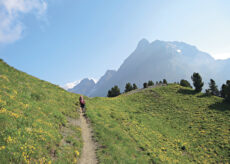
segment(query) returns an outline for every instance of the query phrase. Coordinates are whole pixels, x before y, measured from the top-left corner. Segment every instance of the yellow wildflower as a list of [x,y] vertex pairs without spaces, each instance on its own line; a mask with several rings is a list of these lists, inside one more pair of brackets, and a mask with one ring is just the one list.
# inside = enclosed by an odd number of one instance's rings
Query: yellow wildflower
[[19,116],[18,114],[11,112],[10,111],[10,115],[16,118],[20,117]]
[[78,157],[79,156],[79,152],[76,150],[75,149],[75,153]]
[[9,82],[9,81],[8,77],[4,75],[0,75],[0,79],[1,78]]
[[5,148],[5,146],[0,146],[0,150],[4,150]]
[[9,143],[13,142],[13,138],[12,140],[11,136],[8,136],[7,140],[6,138],[7,143]]
[[77,163],[77,159],[75,157],[74,159],[74,163]]
[[0,113],[6,113],[8,111],[4,108],[2,108],[1,110],[0,108]]

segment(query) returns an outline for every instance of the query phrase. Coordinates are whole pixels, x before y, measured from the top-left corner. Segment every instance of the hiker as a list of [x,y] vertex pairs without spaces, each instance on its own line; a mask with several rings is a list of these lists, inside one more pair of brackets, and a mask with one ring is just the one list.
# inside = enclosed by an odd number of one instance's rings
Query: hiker
[[82,112],[85,112],[85,102],[83,98],[83,96],[80,96],[79,100]]

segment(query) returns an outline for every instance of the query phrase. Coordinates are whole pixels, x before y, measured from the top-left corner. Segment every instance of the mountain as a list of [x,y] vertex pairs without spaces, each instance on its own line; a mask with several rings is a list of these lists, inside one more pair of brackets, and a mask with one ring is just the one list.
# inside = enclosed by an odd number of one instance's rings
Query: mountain
[[116,71],[114,70],[107,70],[105,74],[101,77],[94,87],[87,95],[90,96],[96,92],[101,88],[103,88],[103,86],[107,84],[111,78],[115,75]]
[[230,59],[224,60],[216,60],[207,53],[198,50],[195,46],[187,44],[188,43],[174,41],[170,42],[157,40],[151,43],[147,39],[142,39],[138,44],[136,48],[132,54],[125,60],[117,71],[113,70],[108,70],[100,79],[95,85],[84,85],[78,84],[75,89],[70,90],[71,92],[83,94],[92,97],[100,96],[102,97],[107,95],[108,90],[115,85],[118,85],[122,92],[123,91],[127,82],[136,83],[138,87],[142,87],[143,83],[149,80],[159,81],[165,78],[169,82],[177,82],[183,79],[189,80],[191,83],[191,75],[195,72],[199,72],[201,75],[205,84],[204,88],[207,88],[209,80],[212,78],[214,79],[219,87],[229,79],[230,79]]
[[94,87],[96,83],[95,82],[93,79],[84,78],[86,79],[81,80],[79,84],[78,84],[74,87],[70,89],[67,90],[70,92],[76,93],[88,96],[90,92]]
[[92,92],[93,93],[99,89],[97,88],[100,88],[104,86],[113,76],[116,72],[115,70],[107,70],[105,74],[101,77],[97,83],[95,83],[95,81],[91,79],[86,78],[80,81],[81,82],[73,87],[73,88],[67,90],[70,92],[81,94],[88,96],[90,96]]
[[109,89],[115,85],[118,85],[123,92],[126,82],[136,83],[140,87],[142,87],[142,84],[148,80],[159,81],[165,78],[170,82],[176,82],[182,79],[188,79],[191,83],[191,75],[195,72],[199,72],[205,82],[205,86],[206,88],[211,77],[216,81],[219,86],[224,83],[225,83],[227,79],[230,79],[230,59],[226,60],[216,60],[207,53],[203,52],[199,50],[194,46],[187,44],[183,42],[176,42],[178,41],[169,42],[157,40],[151,43],[145,39],[142,39],[138,44],[134,52],[127,58],[116,72],[114,70],[113,76],[108,80],[101,85],[96,84],[92,91],[90,91],[89,96],[93,97],[98,96],[106,96]]

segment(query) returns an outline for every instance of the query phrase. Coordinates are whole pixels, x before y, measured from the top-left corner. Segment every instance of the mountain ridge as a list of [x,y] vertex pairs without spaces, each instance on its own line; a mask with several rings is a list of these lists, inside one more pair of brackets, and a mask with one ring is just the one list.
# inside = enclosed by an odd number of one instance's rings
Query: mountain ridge
[[76,93],[77,92],[79,94],[85,95],[87,96],[88,94],[93,88],[96,84],[94,80],[93,79],[85,78],[78,83],[80,84],[77,84],[77,85],[70,89],[67,90],[70,92]]
[[118,85],[121,89],[123,91],[126,83],[129,82],[133,83],[137,83],[138,87],[142,87],[143,82],[150,80],[159,81],[165,78],[170,82],[175,82],[184,79],[191,81],[190,78],[193,72],[199,72],[203,78],[206,84],[205,86],[207,87],[207,83],[211,77],[215,79],[218,85],[224,84],[225,80],[230,79],[230,75],[227,74],[225,70],[230,70],[228,65],[230,65],[230,59],[222,60],[215,60],[212,56],[205,52],[200,51],[196,46],[187,44],[187,43],[175,41],[165,41],[157,40],[150,42],[145,39],[141,39],[138,44],[136,48],[124,61],[118,69],[118,70],[114,72],[112,76],[101,85],[96,84],[92,90],[85,95],[92,97],[99,96],[106,96],[109,89],[115,85]]

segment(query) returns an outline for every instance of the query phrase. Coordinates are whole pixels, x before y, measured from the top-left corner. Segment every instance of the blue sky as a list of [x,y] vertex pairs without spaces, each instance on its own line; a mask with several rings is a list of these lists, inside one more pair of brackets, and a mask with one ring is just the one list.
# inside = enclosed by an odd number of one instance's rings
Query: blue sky
[[99,79],[108,69],[118,69],[121,64],[134,50],[138,42],[143,38],[153,41],[157,39],[168,41],[182,41],[194,45],[199,49],[209,53],[216,59],[230,58],[230,0],[224,0],[135,0],[45,0],[0,0],[0,57],[10,65],[29,74],[56,84],[61,85],[88,77]]

